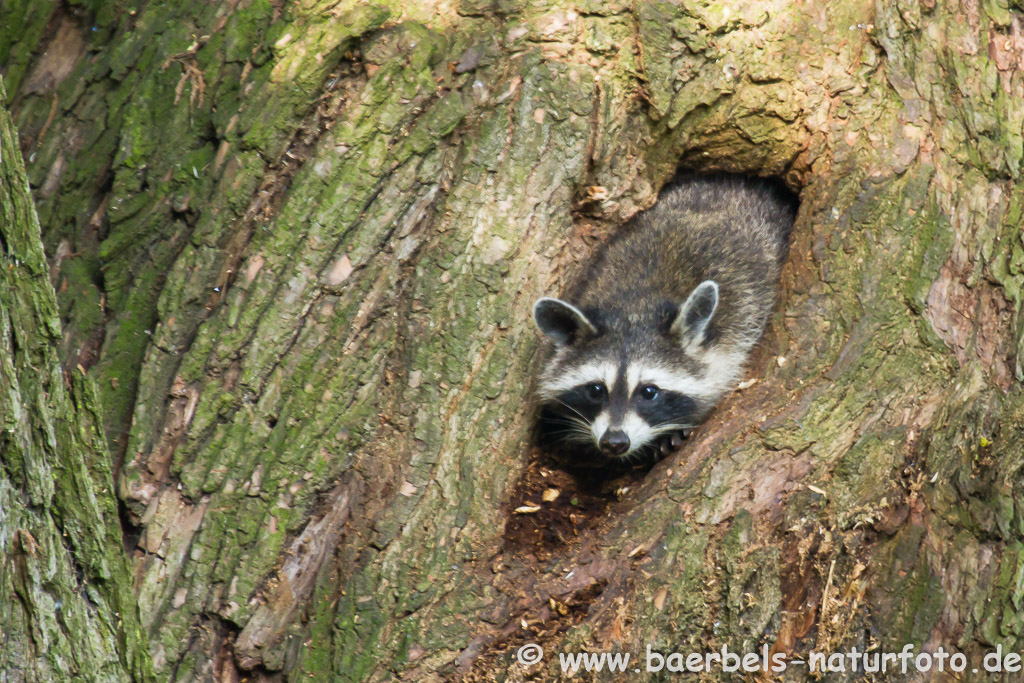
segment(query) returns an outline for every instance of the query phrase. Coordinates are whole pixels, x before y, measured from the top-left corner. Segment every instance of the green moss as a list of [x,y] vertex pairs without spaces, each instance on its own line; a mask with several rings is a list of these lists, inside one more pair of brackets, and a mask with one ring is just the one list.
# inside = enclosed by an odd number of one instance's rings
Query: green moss
[[100,434],[100,411],[94,387],[75,370],[64,373],[55,350],[61,332],[54,292],[50,284],[37,221],[12,122],[6,111],[7,95],[0,80],[0,296],[0,423],[6,427],[0,436],[0,550],[10,571],[0,572],[0,619],[5,625],[5,647],[0,650],[0,671],[24,680],[51,680],[70,675],[87,680],[150,680],[152,668],[131,595],[129,570],[122,549],[109,457]]
[[17,93],[26,73],[35,49],[47,37],[45,31],[55,8],[52,4],[35,2],[31,0],[5,2],[0,10],[0,64],[4,64],[4,81],[9,92]]
[[267,158],[277,158],[282,153],[299,121],[309,109],[313,93],[318,91],[353,39],[382,25],[391,13],[379,5],[362,5],[335,18],[330,15],[310,17],[310,21],[298,20],[294,25],[277,29],[278,34],[267,36],[273,41],[276,59],[253,71],[252,79],[256,87],[266,88],[270,95],[261,107],[248,107],[241,112],[240,130],[247,145],[257,149]]
[[[928,294],[953,253],[980,254],[966,287],[1002,287],[1018,312],[1023,244],[1018,237],[1019,109],[983,50],[967,55],[974,28],[913,7],[879,6],[876,29],[863,28],[856,6],[836,5],[809,23],[797,10],[766,14],[715,3],[579,6],[461,3],[458,15],[394,6],[450,31],[388,21],[388,9],[321,2],[287,6],[275,21],[272,3],[256,0],[220,18],[221,7],[146,5],[132,22],[105,8],[92,50],[58,92],[69,109],[40,142],[32,182],[42,188],[53,168],[68,167],[42,205],[48,242],[90,252],[64,267],[70,347],[96,326],[100,285],[111,317],[100,369],[115,420],[134,421],[123,476],[189,506],[209,503],[197,535],[176,535],[164,555],[140,559],[140,593],[165,671],[198,668],[215,646],[202,620],[213,613],[242,627],[258,608],[249,601],[277,570],[286,540],[319,512],[325,490],[357,480],[361,507],[310,596],[295,596],[304,619],[277,626],[263,667],[289,667],[296,647],[302,666],[286,676],[386,678],[443,673],[475,637],[514,622],[522,608],[488,585],[508,498],[522,464],[536,343],[526,323],[530,299],[567,281],[617,220],[642,206],[679,165],[786,175],[807,185],[774,343],[791,360],[754,369],[796,405],[764,399],[765,426],[714,440],[706,464],[661,466],[645,479],[643,498],[623,500],[585,543],[625,615],[623,638],[660,644],[752,641],[776,633],[782,604],[778,531],[814,521],[841,549],[871,559],[872,610],[851,617],[850,632],[924,638],[953,603],[933,577],[945,542],[981,556],[1024,527],[1012,493],[1015,433],[994,434],[985,424],[1019,422],[1012,394],[987,403],[983,373],[968,352],[962,367],[926,317]],[[785,483],[778,511],[734,514],[720,547],[710,540],[726,529],[683,520],[717,518],[766,453],[812,462],[813,471]],[[910,521],[893,537],[862,532],[906,467],[928,474],[917,490],[935,540]],[[154,440],[174,437],[164,408],[170,394],[190,408],[165,481],[147,470]],[[555,591],[579,558],[573,547],[550,563],[515,556],[503,560]],[[607,611],[596,610],[555,645],[605,643]],[[109,191],[109,232],[99,246],[71,244]],[[1008,550],[992,610],[1016,611],[1017,561]],[[20,112],[39,131],[53,100],[28,94]],[[1008,198],[1004,216],[968,201],[999,186]],[[313,147],[294,174],[282,152],[296,141]],[[453,70],[467,49],[480,45],[483,56],[470,73]],[[1007,12],[982,5],[981,36]],[[35,471],[29,493],[42,501],[55,494]],[[653,539],[644,558],[622,560],[639,538]],[[914,148],[907,140],[928,114],[927,131]],[[91,154],[61,157],[72,138]],[[829,491],[823,498],[802,489],[803,478]],[[200,90],[191,67],[203,71],[204,101],[190,100]],[[227,292],[217,292],[229,263],[235,279]],[[816,33],[794,41],[792,27],[806,25]],[[281,186],[258,189],[269,168]],[[473,619],[487,607],[488,627]]]

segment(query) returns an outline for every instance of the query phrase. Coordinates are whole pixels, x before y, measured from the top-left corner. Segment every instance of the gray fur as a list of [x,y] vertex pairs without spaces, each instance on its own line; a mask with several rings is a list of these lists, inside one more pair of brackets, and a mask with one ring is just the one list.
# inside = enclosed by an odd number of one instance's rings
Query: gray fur
[[618,365],[620,377],[631,364],[655,365],[679,378],[678,387],[693,387],[694,421],[702,419],[718,400],[735,386],[749,351],[761,335],[774,305],[781,265],[787,254],[788,235],[794,219],[792,203],[773,185],[756,179],[717,176],[686,178],[665,189],[653,207],[637,216],[607,248],[564,298],[569,304],[546,298],[538,301],[535,313],[538,327],[557,343],[537,383],[541,401],[555,401],[568,382],[582,379],[578,368],[602,364],[607,375],[609,365]]

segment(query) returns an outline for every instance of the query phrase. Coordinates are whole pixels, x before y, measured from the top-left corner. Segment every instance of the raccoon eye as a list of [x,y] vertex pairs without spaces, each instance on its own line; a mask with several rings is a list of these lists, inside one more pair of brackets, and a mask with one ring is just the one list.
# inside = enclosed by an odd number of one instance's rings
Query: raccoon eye
[[606,386],[602,383],[595,383],[586,386],[584,390],[587,398],[594,402],[598,402],[602,400],[606,397],[607,393]]
[[642,399],[649,401],[654,400],[660,396],[660,391],[658,387],[652,384],[642,386],[639,390],[639,394]]

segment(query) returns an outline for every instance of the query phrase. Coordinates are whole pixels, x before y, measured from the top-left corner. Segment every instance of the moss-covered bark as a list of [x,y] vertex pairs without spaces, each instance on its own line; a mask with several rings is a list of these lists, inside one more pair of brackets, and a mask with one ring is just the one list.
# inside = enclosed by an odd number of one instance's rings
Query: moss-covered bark
[[3,86],[0,80],[0,626],[0,678],[12,681],[141,681],[150,679],[149,657],[133,594],[129,566],[123,552],[108,453],[102,432],[97,395],[91,381],[75,368],[61,368],[56,351],[61,332],[54,292],[49,281],[39,228]]
[[[1020,611],[1022,374],[1024,15],[1020,2],[637,3],[481,2],[409,7],[340,2],[103,3],[49,7],[11,0],[0,23],[0,62],[6,63],[65,324],[64,353],[101,382],[109,439],[123,458],[119,492],[139,536],[134,558],[137,595],[159,676],[180,681],[239,672],[374,680],[525,676],[508,652],[528,640],[556,649],[756,650],[762,643],[796,658],[813,649],[947,647],[978,660],[991,648],[1024,649]],[[609,233],[654,196],[680,164],[686,168],[776,175],[798,190],[802,201],[779,313],[750,374],[759,382],[731,397],[683,450],[613,497],[580,490],[574,505],[548,504],[538,519],[563,533],[537,538],[512,512],[543,478],[527,447],[536,340],[528,319],[533,297],[557,290]],[[551,656],[529,673],[558,678]]]

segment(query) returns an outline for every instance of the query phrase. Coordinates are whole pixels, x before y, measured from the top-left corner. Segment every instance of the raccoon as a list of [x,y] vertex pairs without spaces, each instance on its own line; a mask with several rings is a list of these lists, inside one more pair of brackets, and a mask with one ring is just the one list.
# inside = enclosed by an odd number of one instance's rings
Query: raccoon
[[569,463],[577,467],[649,464],[679,445],[722,397],[736,386],[749,352],[760,337],[773,308],[782,263],[788,251],[788,237],[795,218],[795,205],[788,193],[765,180],[729,176],[682,178],[663,191],[654,207],[638,215],[617,239],[613,240],[563,300],[544,297],[532,307],[536,326],[554,345],[538,381],[540,442],[572,458]]

